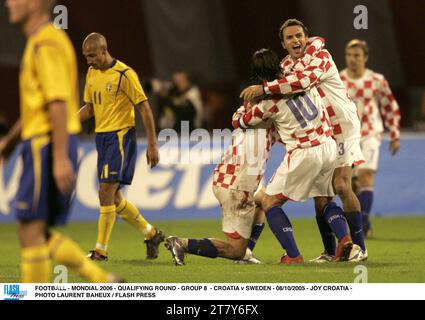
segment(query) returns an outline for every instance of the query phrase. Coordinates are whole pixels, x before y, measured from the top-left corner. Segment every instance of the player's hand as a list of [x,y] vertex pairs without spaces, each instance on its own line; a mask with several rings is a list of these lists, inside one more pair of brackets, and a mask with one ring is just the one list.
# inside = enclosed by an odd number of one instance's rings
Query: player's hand
[[147,158],[147,162],[150,167],[150,168],[154,168],[159,162],[159,153],[158,149],[156,145],[148,145],[146,156]]
[[262,85],[253,85],[246,88],[241,92],[240,97],[247,101],[250,101],[264,94],[265,93]]
[[53,175],[58,189],[62,194],[67,195],[71,194],[74,188],[76,178],[73,166],[69,158],[65,157],[61,159],[54,159],[53,170]]
[[400,140],[398,139],[396,140],[394,140],[390,142],[390,151],[393,156],[399,151],[400,147]]

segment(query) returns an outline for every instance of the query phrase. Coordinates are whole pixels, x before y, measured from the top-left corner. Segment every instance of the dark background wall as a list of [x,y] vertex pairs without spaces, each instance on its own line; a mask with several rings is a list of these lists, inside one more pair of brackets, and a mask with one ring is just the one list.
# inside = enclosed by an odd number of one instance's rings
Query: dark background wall
[[[101,32],[107,37],[111,53],[133,67],[144,81],[157,77],[164,79],[176,69],[188,70],[202,88],[206,107],[211,109],[209,128],[228,126],[229,122],[223,122],[240,102],[237,98],[240,89],[249,81],[249,63],[252,53],[260,47],[272,48],[284,57],[285,53],[280,46],[277,32],[284,19],[295,17],[303,20],[310,30],[310,34],[324,36],[327,40],[327,47],[333,54],[339,68],[344,68],[344,46],[347,41],[355,37],[367,40],[371,48],[369,67],[385,75],[388,79],[402,108],[403,126],[410,127],[419,118],[422,93],[425,86],[425,65],[423,61],[425,50],[424,20],[425,16],[425,0],[365,0],[360,3],[354,0],[308,0],[292,1],[272,0],[262,3],[252,0],[129,0],[113,1],[91,0],[62,0],[57,2],[68,7],[69,21],[68,32],[75,46],[79,59],[79,67],[83,84],[86,65],[80,52],[82,41],[87,34],[94,31]],[[17,27],[10,26],[7,21],[7,12],[2,1],[0,13],[0,113],[5,114],[9,125],[18,117],[18,93],[17,84],[19,63],[25,41]],[[353,28],[354,8],[358,3],[368,7],[368,30],[357,30]]]

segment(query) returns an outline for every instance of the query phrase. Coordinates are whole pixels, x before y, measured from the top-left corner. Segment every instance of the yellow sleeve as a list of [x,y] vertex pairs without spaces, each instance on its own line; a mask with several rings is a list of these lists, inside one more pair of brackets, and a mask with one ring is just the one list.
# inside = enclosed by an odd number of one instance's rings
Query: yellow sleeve
[[129,69],[124,75],[122,81],[122,89],[134,105],[137,105],[147,100],[147,98],[136,73],[133,69]]
[[66,56],[61,51],[57,45],[53,43],[40,43],[35,53],[35,68],[41,88],[47,103],[57,100],[68,101],[71,97],[72,92],[70,83],[69,82],[70,77],[69,73],[70,67],[66,60]]
[[89,90],[88,79],[89,81],[90,70],[88,70],[86,77],[86,79],[84,91],[84,95],[83,99],[85,103],[93,103],[92,100],[92,96]]

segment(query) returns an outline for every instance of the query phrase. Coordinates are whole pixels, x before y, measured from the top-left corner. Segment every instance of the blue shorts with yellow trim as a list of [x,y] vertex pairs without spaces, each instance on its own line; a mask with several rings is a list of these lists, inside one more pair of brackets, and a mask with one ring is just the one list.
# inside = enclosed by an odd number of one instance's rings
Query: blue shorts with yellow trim
[[[51,136],[45,135],[23,141],[21,154],[23,162],[23,169],[17,194],[16,205],[16,216],[18,220],[24,221],[45,220],[49,226],[62,225],[66,223],[74,194],[65,195],[61,194],[57,188],[53,175],[52,151]],[[77,148],[77,138],[74,136],[69,136],[69,156],[76,174],[78,161]]]
[[117,182],[124,185],[130,185],[134,176],[137,154],[137,149],[136,132],[134,127],[133,127],[114,132],[100,133],[96,134],[96,146],[98,154],[98,161],[97,165],[98,171],[98,178],[100,183],[113,183]]

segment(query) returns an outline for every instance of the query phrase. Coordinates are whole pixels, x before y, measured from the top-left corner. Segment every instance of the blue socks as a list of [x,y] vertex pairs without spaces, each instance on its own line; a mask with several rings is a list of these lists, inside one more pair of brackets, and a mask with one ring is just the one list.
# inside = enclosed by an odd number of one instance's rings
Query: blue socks
[[342,240],[348,233],[347,228],[346,221],[343,210],[334,202],[329,202],[325,207],[323,212],[323,216],[326,222],[335,234],[338,240]]
[[359,245],[364,252],[366,249],[362,224],[362,216],[361,212],[345,212],[345,216],[347,220],[348,224],[350,228],[350,232],[353,243]]
[[282,209],[281,207],[271,207],[266,213],[266,217],[269,225],[272,231],[277,239],[281,245],[286,251],[287,255],[291,258],[299,257],[300,253],[298,249],[294,238],[292,226],[289,219]]
[[257,241],[259,238],[264,228],[265,224],[264,223],[262,224],[257,224],[253,225],[253,226],[250,238],[248,244],[248,248],[252,251],[253,251]]
[[373,201],[373,190],[361,190],[357,196],[361,205],[363,223],[363,227],[364,231],[366,231],[370,229],[370,225],[369,216],[371,212],[371,209]]
[[217,258],[219,253],[217,249],[214,245],[209,239],[205,238],[203,239],[188,239],[188,251],[189,253],[201,256],[212,258]]
[[329,254],[331,255],[335,255],[336,250],[336,246],[335,235],[332,230],[327,223],[322,215],[318,216],[319,215],[316,215],[316,219],[317,223],[321,236],[325,251]]

